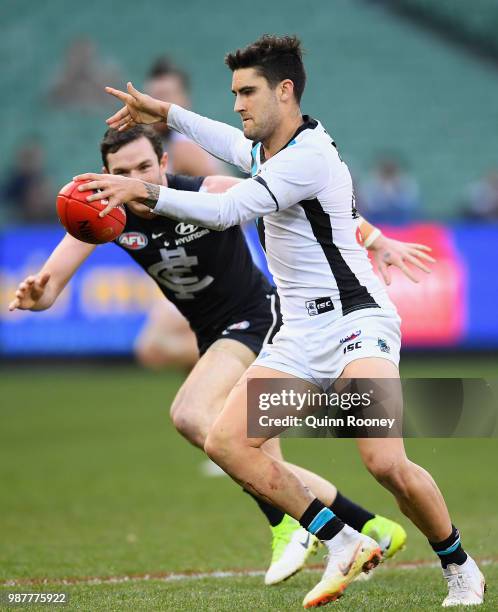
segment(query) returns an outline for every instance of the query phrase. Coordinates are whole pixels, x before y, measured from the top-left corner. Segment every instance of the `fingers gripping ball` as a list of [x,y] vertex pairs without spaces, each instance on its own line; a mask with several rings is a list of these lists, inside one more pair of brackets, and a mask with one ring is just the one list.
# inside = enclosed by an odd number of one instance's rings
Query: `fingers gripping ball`
[[91,192],[80,192],[77,188],[81,182],[72,181],[61,189],[57,197],[57,213],[61,223],[72,236],[84,242],[92,244],[101,244],[109,242],[117,238],[122,232],[126,223],[126,215],[124,207],[120,206],[113,209],[104,217],[100,219],[99,214],[107,205],[101,201],[86,202],[86,198]]

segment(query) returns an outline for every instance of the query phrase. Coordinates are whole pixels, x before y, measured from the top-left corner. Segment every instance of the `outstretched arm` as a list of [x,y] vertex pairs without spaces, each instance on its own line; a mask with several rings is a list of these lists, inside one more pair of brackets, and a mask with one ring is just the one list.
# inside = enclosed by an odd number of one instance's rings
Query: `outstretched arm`
[[[137,201],[145,204],[151,208],[155,214],[193,223],[210,229],[221,230],[237,225],[275,211],[279,208],[274,197],[263,184],[256,179],[244,179],[222,193],[226,185],[217,190],[212,184],[211,189],[197,192],[173,189],[118,175],[100,175],[88,173],[76,176],[75,180],[83,182],[77,189],[84,191],[100,190],[98,194],[100,199],[107,199],[109,204],[99,215],[104,216],[113,208],[123,202]],[[95,194],[87,196],[87,201],[93,201]],[[285,207],[283,202],[281,208]]]
[[226,124],[209,119],[170,103],[161,101],[138,91],[129,81],[127,85],[127,93],[107,86],[106,91],[120,100],[125,106],[107,120],[107,124],[112,128],[122,131],[139,124],[149,124],[159,122],[167,122],[168,126],[184,134],[216,157],[236,166],[245,172],[250,172],[252,142],[245,138],[242,131]]
[[97,246],[84,243],[66,234],[37,274],[29,276],[20,283],[16,292],[15,297],[9,305],[10,312],[16,309],[24,310],[41,311],[51,307],[76,271]]
[[73,179],[82,183],[77,187],[81,191],[100,191],[87,196],[86,200],[107,199],[109,203],[99,216],[104,216],[113,208],[124,202],[136,201],[141,202],[152,208],[154,213],[218,230],[222,230],[235,225],[285,209],[300,201],[314,197],[319,191],[330,170],[320,152],[311,150],[306,157],[308,164],[298,164],[292,155],[292,151],[284,151],[273,164],[271,169],[264,167],[256,177],[244,180],[220,194],[176,190],[117,175],[101,175],[90,173],[79,175]]

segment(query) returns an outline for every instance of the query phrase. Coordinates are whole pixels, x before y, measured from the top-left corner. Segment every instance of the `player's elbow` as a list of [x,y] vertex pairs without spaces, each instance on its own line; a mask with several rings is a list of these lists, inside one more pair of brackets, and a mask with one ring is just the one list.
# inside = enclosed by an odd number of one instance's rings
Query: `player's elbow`
[[223,231],[238,223],[231,220],[225,213],[224,215],[221,208],[216,217],[208,220],[202,225],[207,228],[216,231]]
[[220,220],[214,228],[217,231],[225,231],[237,223],[231,223],[225,220]]
[[194,221],[188,221],[194,223],[210,230],[215,231],[219,231],[219,232],[223,231],[228,228],[223,222],[218,219],[214,220],[215,219],[197,219]]
[[225,230],[230,226],[225,224],[223,220],[222,219],[218,219],[215,221],[213,221],[206,225],[207,228],[216,231],[221,232]]
[[206,194],[206,200],[200,204],[202,208],[198,208],[195,215],[196,220],[192,219],[190,221],[216,231],[223,231],[231,227],[240,223],[238,217],[236,203],[229,193],[221,194]]
[[240,225],[243,221],[236,201],[228,193],[220,196],[220,204],[217,217],[217,225],[216,229],[219,231],[223,231],[237,225]]

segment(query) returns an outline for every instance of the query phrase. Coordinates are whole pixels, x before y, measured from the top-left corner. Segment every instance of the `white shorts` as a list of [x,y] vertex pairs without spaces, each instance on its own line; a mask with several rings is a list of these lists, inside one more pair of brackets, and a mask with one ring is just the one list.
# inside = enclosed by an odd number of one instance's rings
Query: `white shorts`
[[284,324],[274,338],[272,343],[265,346],[253,364],[274,369],[314,383],[325,390],[329,388],[333,381],[338,378],[349,363],[359,358],[376,357],[387,359],[398,367],[401,341],[400,319],[395,310],[367,309],[331,321],[327,312],[311,318],[303,325],[289,327]]

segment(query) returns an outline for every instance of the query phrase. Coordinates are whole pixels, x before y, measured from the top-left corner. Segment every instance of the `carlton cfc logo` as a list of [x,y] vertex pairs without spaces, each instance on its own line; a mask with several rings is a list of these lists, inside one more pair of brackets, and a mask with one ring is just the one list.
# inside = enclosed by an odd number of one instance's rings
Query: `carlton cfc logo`
[[180,235],[185,236],[191,234],[197,230],[198,226],[181,222],[177,224],[175,228],[175,232]]
[[127,232],[121,234],[118,239],[118,243],[128,249],[132,250],[136,250],[143,249],[148,243],[148,239],[143,233],[139,232]]

